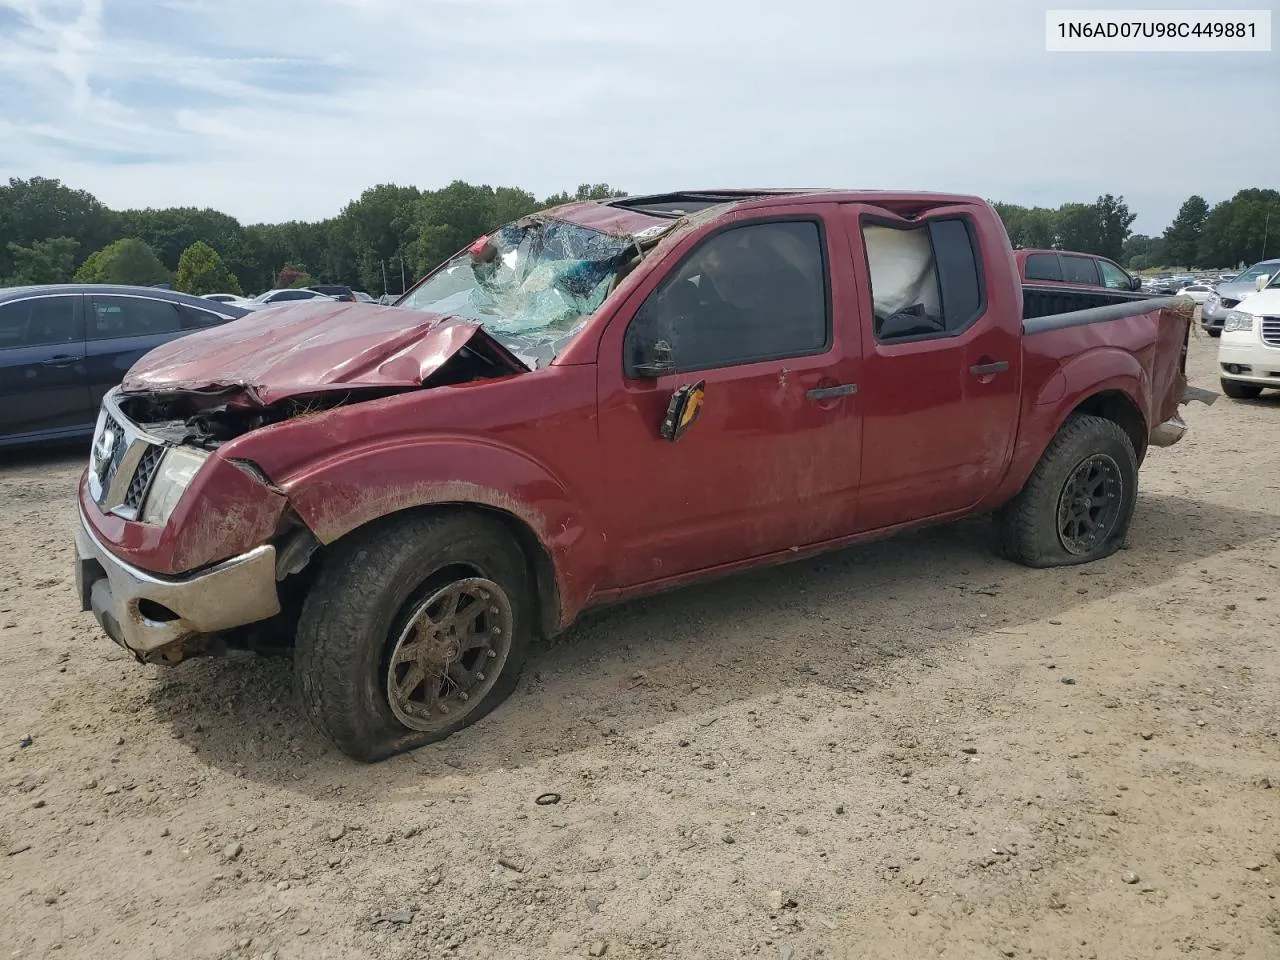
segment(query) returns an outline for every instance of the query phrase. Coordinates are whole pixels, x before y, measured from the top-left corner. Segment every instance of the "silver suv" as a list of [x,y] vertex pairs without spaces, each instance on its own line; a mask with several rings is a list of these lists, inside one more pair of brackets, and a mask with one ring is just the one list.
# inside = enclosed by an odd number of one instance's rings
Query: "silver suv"
[[1268,259],[1254,264],[1231,280],[1217,284],[1214,292],[1204,304],[1201,311],[1201,326],[1212,337],[1217,337],[1221,334],[1226,314],[1237,306],[1242,299],[1257,291],[1256,281],[1259,276],[1273,277],[1280,272],[1280,259]]

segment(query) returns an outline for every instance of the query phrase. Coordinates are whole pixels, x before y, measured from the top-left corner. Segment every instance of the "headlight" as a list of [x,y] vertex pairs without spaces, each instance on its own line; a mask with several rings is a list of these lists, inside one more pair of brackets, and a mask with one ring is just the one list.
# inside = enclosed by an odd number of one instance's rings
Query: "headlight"
[[1239,332],[1251,332],[1254,324],[1254,318],[1251,314],[1236,310],[1232,310],[1227,313],[1224,319],[1224,333]]
[[1216,311],[1221,305],[1221,297],[1216,293],[1212,293],[1207,299],[1205,305],[1205,311]]
[[149,488],[141,515],[142,522],[162,525],[166,524],[186,489],[208,456],[208,452],[187,448],[174,447],[167,450],[164,455]]

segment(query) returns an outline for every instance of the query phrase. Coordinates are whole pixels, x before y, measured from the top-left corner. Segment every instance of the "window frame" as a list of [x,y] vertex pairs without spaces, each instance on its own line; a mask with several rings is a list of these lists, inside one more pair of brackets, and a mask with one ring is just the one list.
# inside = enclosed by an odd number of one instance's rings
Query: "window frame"
[[0,302],[0,311],[10,306],[34,301],[64,298],[72,301],[72,339],[52,342],[32,344],[24,343],[8,346],[0,344],[0,351],[9,351],[43,349],[67,345],[78,344],[83,348],[86,341],[86,326],[83,309],[83,296],[78,293],[58,292],[60,293],[39,293],[27,296],[22,296]]
[[[86,342],[94,342],[162,336],[178,336],[191,332],[181,326],[181,304],[176,301],[152,297],[133,296],[128,294],[95,292],[86,295],[84,332]],[[178,326],[173,330],[160,332],[155,331],[149,332],[125,333],[103,336],[93,336],[92,332],[96,326],[98,300],[113,301],[119,300],[140,301],[162,304],[171,308]]]
[[[989,305],[989,294],[982,248],[975,221],[970,213],[954,212],[910,220],[888,217],[871,213],[860,213],[858,220],[858,234],[867,280],[867,293],[862,305],[866,310],[872,336],[877,344],[894,345],[955,338],[962,335],[975,325],[987,312]],[[980,297],[977,307],[964,323],[952,330],[883,339],[875,328],[874,303],[874,279],[871,269],[864,229],[869,224],[904,230],[918,229],[922,227],[927,229],[938,287],[939,303],[945,325],[947,314],[946,296],[937,266],[937,258],[932,231],[928,226],[933,222],[959,220],[964,224],[974,258]]]
[[668,281],[673,277],[712,240],[730,231],[780,223],[810,223],[816,226],[821,257],[825,330],[823,343],[815,348],[723,362],[684,366],[677,365],[662,375],[680,375],[701,371],[722,369],[820,355],[830,352],[834,344],[834,318],[831,273],[831,260],[826,222],[818,213],[797,213],[730,220],[715,227],[699,237],[657,280],[628,319],[623,331],[620,344],[622,355],[622,375],[625,380],[636,381],[653,379],[638,375],[627,349],[630,330],[650,300],[660,294]]

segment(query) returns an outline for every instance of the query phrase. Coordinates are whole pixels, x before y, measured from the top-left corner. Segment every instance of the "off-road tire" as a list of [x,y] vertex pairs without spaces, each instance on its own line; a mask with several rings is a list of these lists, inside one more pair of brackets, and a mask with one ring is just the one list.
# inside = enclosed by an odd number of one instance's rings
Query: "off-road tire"
[[[442,739],[492,712],[515,688],[532,639],[535,614],[530,568],[519,546],[498,519],[456,510],[448,513],[419,513],[387,517],[351,534],[332,549],[306,599],[298,625],[295,658],[295,685],[304,710],[314,725],[346,755],[370,763]],[[513,619],[509,650],[500,674],[487,694],[446,728],[430,732],[411,730],[393,715],[386,693],[386,662],[409,612],[426,592],[458,579],[478,575],[496,583],[508,597]]]
[[1220,378],[1220,385],[1223,392],[1229,398],[1241,400],[1255,400],[1261,395],[1263,387],[1255,385],[1242,383],[1224,378]]
[[[996,519],[1001,552],[1008,559],[1027,566],[1039,568],[1071,565],[1090,562],[1110,556],[1125,543],[1136,502],[1138,463],[1132,442],[1123,429],[1113,421],[1090,415],[1076,414],[1069,418],[1050,443],[1018,495],[997,512]],[[1084,553],[1073,553],[1065,546],[1060,532],[1059,505],[1065,487],[1078,467],[1095,456],[1108,457],[1118,470],[1121,488],[1114,522],[1098,543]]]

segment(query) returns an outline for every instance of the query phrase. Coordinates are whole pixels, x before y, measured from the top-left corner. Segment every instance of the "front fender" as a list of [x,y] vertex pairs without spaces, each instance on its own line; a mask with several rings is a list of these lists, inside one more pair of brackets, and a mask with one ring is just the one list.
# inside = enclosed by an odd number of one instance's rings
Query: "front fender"
[[337,456],[314,464],[304,473],[281,484],[291,506],[321,542],[327,545],[370,522],[399,511],[438,504],[472,504],[503,512],[521,522],[536,539],[551,561],[559,598],[559,626],[564,627],[580,612],[601,572],[600,537],[592,535],[580,500],[552,470],[515,448],[481,438],[467,437],[432,437],[342,449]]

